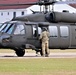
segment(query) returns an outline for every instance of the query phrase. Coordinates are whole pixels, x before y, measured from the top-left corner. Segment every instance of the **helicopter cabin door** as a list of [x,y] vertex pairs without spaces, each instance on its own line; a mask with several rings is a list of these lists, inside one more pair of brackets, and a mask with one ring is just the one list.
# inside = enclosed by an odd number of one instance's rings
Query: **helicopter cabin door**
[[[37,48],[41,47],[40,46],[39,36],[41,33],[41,29],[42,28],[38,27],[38,25],[27,25],[26,28],[27,33],[26,31],[27,35],[27,44],[29,44],[35,46]],[[27,28],[28,28],[28,29],[27,30]]]
[[[25,43],[25,25],[21,24],[17,24],[19,25],[15,25],[15,28],[12,34],[11,35],[11,40],[12,40],[10,44],[11,45],[18,47],[22,47]],[[11,27],[10,30],[11,32]],[[13,24],[13,26],[14,26],[14,25]]]
[[53,26],[49,26],[50,38],[50,45],[49,43],[51,49],[52,48],[60,48],[61,49],[70,47],[69,46],[69,38],[70,40],[69,33],[69,27],[68,26],[64,26],[54,25]]
[[71,37],[70,43],[71,47],[76,48],[76,26],[75,25],[71,25],[71,35],[70,33]]

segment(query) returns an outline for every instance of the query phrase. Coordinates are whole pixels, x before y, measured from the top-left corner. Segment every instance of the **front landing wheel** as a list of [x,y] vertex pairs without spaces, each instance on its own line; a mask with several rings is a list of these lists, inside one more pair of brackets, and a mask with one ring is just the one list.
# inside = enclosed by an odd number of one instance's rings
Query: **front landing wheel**
[[16,50],[16,55],[19,57],[23,57],[25,53],[25,50]]

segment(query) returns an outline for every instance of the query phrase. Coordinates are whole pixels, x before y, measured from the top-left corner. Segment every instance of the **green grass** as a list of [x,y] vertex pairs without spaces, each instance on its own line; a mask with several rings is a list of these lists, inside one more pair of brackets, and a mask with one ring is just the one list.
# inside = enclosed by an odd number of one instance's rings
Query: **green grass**
[[[41,58],[27,58],[25,57],[24,59],[22,58],[17,57],[19,58],[10,58],[10,56],[8,60],[8,58],[1,58],[0,61],[0,75],[76,75],[76,58],[43,58],[45,57]],[[70,53],[68,52],[73,53],[75,53],[76,51],[75,49],[71,50],[72,49],[66,50],[58,50],[60,49],[56,50],[54,49],[49,51],[51,52],[49,53]],[[2,49],[1,48],[0,53],[12,53],[15,51],[8,49]],[[31,50],[26,50],[26,54],[28,51],[28,53],[32,52],[36,52]]]
[[28,59],[30,58],[26,58],[24,59],[0,59],[0,75],[40,75],[38,74],[43,75],[76,75],[76,58],[32,58]]

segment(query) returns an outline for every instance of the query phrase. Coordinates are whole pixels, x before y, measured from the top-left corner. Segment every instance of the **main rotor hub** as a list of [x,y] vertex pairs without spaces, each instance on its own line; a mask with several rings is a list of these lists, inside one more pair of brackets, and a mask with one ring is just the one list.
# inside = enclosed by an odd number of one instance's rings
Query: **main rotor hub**
[[38,0],[40,1],[36,4],[41,5],[52,5],[58,1],[55,0]]

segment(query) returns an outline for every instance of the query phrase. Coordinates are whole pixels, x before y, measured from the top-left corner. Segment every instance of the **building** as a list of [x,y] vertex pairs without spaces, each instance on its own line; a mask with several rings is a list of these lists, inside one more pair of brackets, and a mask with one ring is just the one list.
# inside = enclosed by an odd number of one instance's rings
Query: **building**
[[[10,20],[15,17],[23,15],[26,15],[27,13],[27,12],[26,8],[30,6],[31,5],[20,5],[22,6],[18,5],[13,5],[15,6],[0,6],[0,23],[2,23]],[[14,4],[25,3],[38,1],[36,0],[0,0],[0,4]]]
[[[27,11],[26,8],[30,7],[30,5],[21,5],[21,6],[20,5],[14,5],[14,6],[2,6],[0,5],[0,23],[2,23],[11,20],[13,18],[18,16],[27,15]],[[38,0],[0,0],[0,4],[19,4],[20,3],[20,4],[22,3],[23,4],[23,3],[29,3],[29,2],[37,2]],[[68,4],[73,7],[76,8],[76,4]],[[34,10],[36,9],[36,10],[38,10],[35,5],[35,7],[31,7],[31,8],[35,8]],[[57,5],[56,7],[58,11],[58,9],[61,9],[59,8],[60,6],[57,8]],[[68,0],[69,1],[69,0]],[[66,7],[66,6],[65,7]],[[62,7],[61,8],[62,8]]]
[[[73,4],[68,4],[71,6],[75,8],[76,8],[76,4],[72,3]],[[67,1],[71,1],[76,2],[76,0],[65,0]]]

